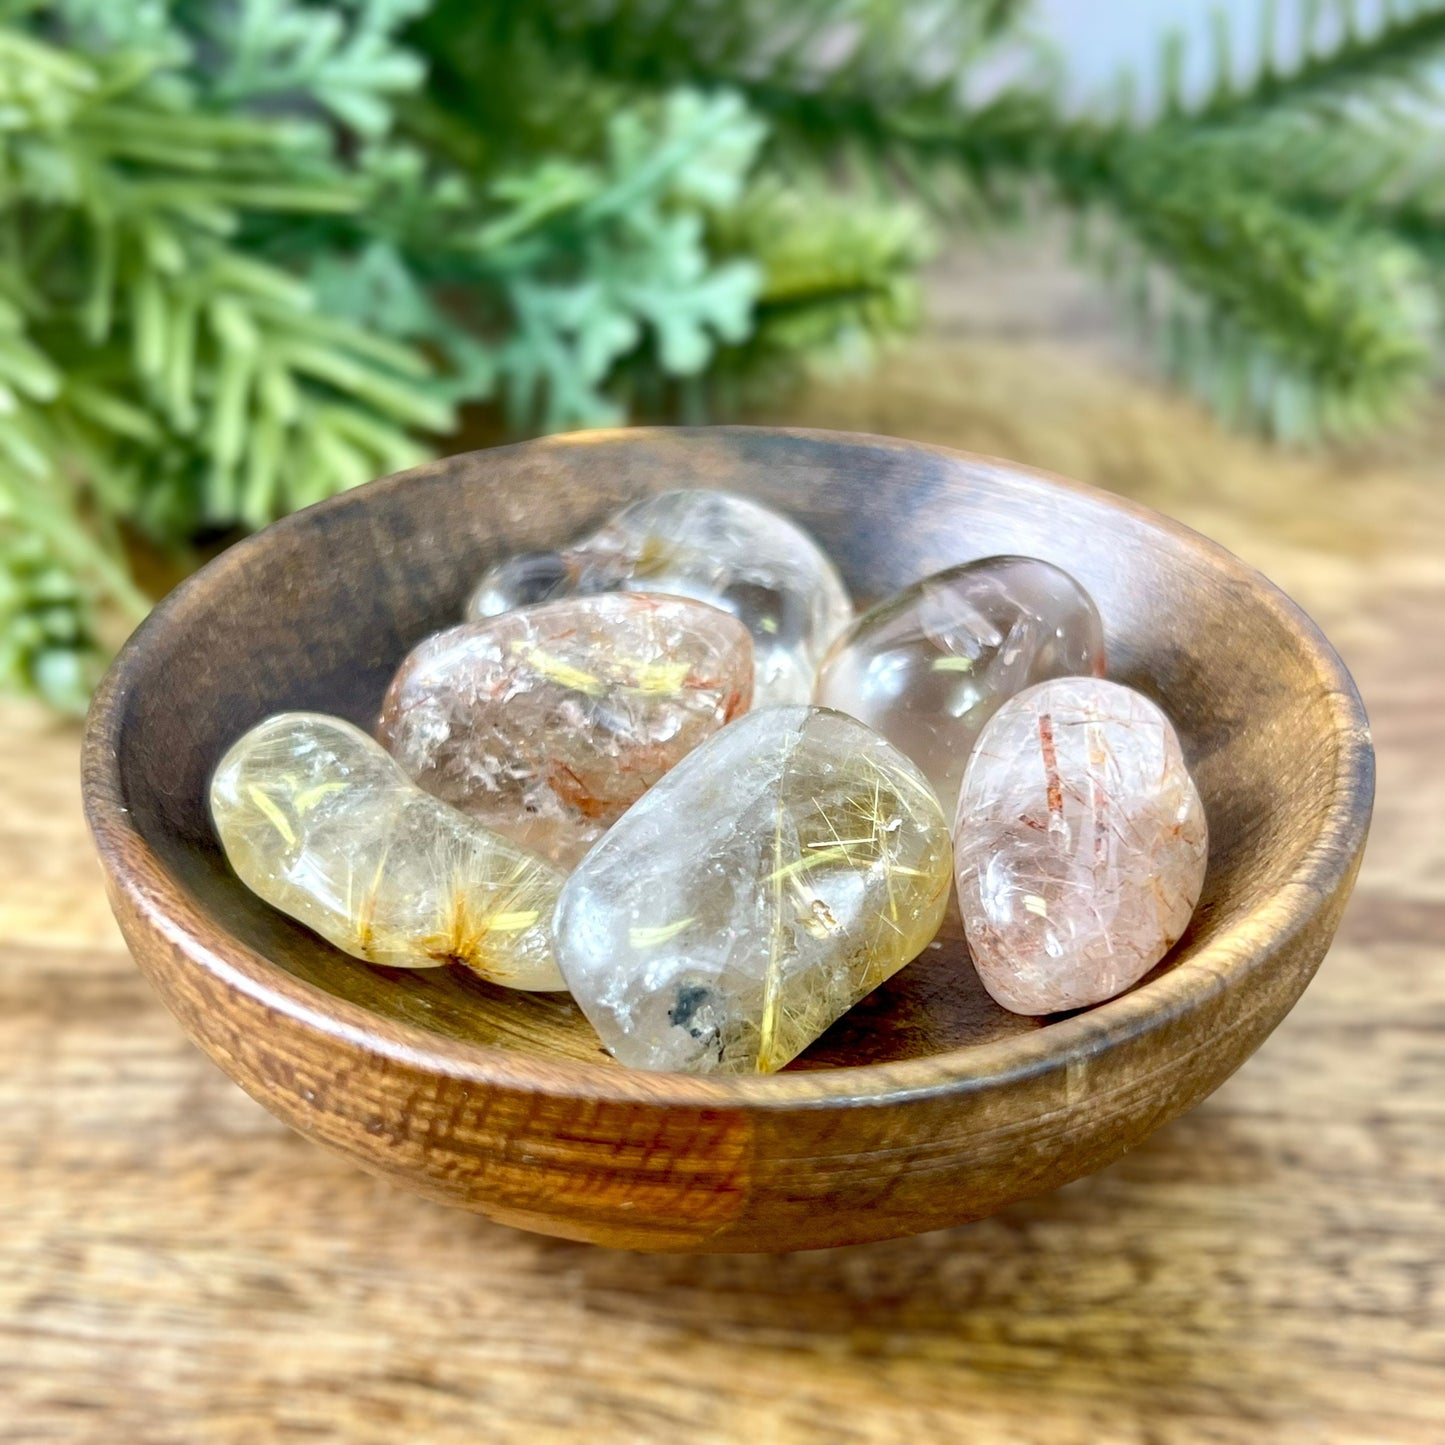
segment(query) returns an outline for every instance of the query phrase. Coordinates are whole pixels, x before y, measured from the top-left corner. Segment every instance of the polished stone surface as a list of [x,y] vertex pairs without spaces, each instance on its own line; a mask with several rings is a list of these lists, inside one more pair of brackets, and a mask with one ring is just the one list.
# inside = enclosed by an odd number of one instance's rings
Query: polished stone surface
[[1068,675],[1103,675],[1104,641],[1098,610],[1084,589],[1064,571],[1040,559],[1002,555],[964,564],[924,578],[865,611],[835,642],[820,668],[814,700],[859,718],[890,739],[925,772],[948,812],[954,807],[968,757],[982,728],[1007,699],[1033,683]]
[[733,724],[690,755],[626,814],[582,861],[563,890],[556,917],[558,959],[573,994],[610,1051],[624,1063],[647,1069],[737,1073],[769,1072],[784,1066],[841,1015],[924,949],[941,925],[949,894],[951,855],[946,821],[923,775],[889,743],[853,719],[829,710],[795,706],[759,710]]
[[469,602],[467,614],[472,620],[556,596],[616,591],[653,592],[693,597],[732,613],[750,630],[755,647],[755,706],[807,702],[811,697],[816,669],[831,641],[853,618],[852,604],[836,569],[809,535],[784,515],[747,498],[725,492],[701,489],[668,492],[633,503],[592,535],[554,554],[531,553],[501,561],[486,572]]
[[677,596],[619,593],[551,602],[452,628],[425,640],[404,660],[385,698],[377,735],[406,771],[423,788],[515,840],[569,867],[629,807],[691,750],[749,707],[753,676],[750,635],[735,618],[713,607]]
[[[534,551],[513,555],[490,568],[468,602],[468,617],[475,619],[490,617],[517,608],[542,604],[582,592],[563,554],[549,551]],[[610,589],[600,586],[590,590],[605,591]]]
[[1018,1013],[1036,1015],[1077,1008],[1110,998],[1144,977],[1183,934],[1202,890],[1209,846],[1205,813],[1173,727],[1156,705],[1132,689],[1100,679],[1068,678],[1037,684],[1004,704],[983,731],[966,772],[958,804],[954,835],[958,895],[965,931],[977,973],[996,1002]]
[[285,712],[254,727],[227,751],[213,777],[210,794],[211,815],[226,856],[243,884],[353,957],[392,967],[421,969],[456,963],[495,983],[532,991],[564,988],[554,960],[549,923],[562,880],[559,870],[418,788],[379,744],[346,721],[318,714]]

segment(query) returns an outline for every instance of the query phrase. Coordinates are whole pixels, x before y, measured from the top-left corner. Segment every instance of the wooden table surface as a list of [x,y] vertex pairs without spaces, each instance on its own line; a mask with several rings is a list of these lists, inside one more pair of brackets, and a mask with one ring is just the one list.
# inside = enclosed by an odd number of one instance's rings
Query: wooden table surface
[[872,379],[820,386],[785,413],[795,422],[897,433],[1039,463],[1132,494],[1202,528],[1271,575],[1316,615],[1356,673],[1377,733],[1381,790],[1365,869],[1335,948],[1303,1002],[1257,1056],[1207,1103],[1102,1174],[968,1228],[849,1250],[787,1257],[646,1257],[529,1236],[396,1193],[289,1134],[191,1048],[134,970],[109,919],[79,814],[76,730],[11,705],[0,717],[0,1440],[216,1443],[333,1439],[358,1442],[925,1442],[929,1443],[1445,1442],[1445,771],[1438,764],[1445,671],[1445,404],[1409,435],[1349,456],[1288,456],[1227,436],[1090,338],[1000,339],[945,324],[941,335],[894,356]]

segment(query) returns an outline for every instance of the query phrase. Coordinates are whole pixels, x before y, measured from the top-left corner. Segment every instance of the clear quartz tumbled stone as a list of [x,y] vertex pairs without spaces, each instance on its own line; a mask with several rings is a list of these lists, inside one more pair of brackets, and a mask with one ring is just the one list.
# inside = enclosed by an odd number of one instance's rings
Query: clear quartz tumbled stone
[[753,684],[750,636],[736,619],[711,606],[680,597],[623,593],[562,600],[455,627],[426,639],[404,660],[386,696],[377,735],[406,771],[421,786],[501,833],[565,865],[573,864],[602,832],[692,749],[748,708]]
[[424,968],[456,963],[496,983],[527,990],[556,990],[565,987],[554,960],[549,923],[563,879],[559,870],[416,787],[378,743],[347,722],[325,715],[299,712],[276,715],[250,730],[226,752],[212,779],[210,801],[213,821],[226,856],[244,885],[354,957],[391,967]]
[[746,1073],[779,1070],[842,1014],[926,948],[942,922],[949,894],[951,855],[946,821],[922,774],[892,745],[855,720],[829,710],[792,705],[755,712],[731,725],[687,757],[631,809],[581,862],[562,892],[555,923],[559,962],[575,998],[611,1052],[625,1064],[655,1070]]
[[485,618],[519,608],[543,604],[580,592],[562,554],[548,551],[533,551],[512,556],[491,567],[469,601],[468,615],[473,618]]
[[1038,1015],[1099,1003],[1132,986],[1155,965],[1184,932],[1203,888],[1208,848],[1207,818],[1172,725],[1155,704],[1131,689],[1102,679],[1068,678],[1037,684],[1004,704],[984,729],[964,776],[954,832],[957,884],[963,924],[976,970],[992,998],[1015,1013]]
[[755,668],[754,705],[808,702],[816,669],[831,640],[852,620],[852,605],[837,571],[812,538],[787,517],[747,498],[721,491],[699,489],[668,492],[633,503],[591,536],[554,554],[531,553],[501,561],[488,570],[468,603],[467,616],[473,619],[528,605],[539,598],[616,591],[663,593],[695,598],[734,614],[753,635]]
[[947,810],[955,804],[967,759],[982,728],[1007,699],[1034,683],[1065,675],[1103,675],[1104,641],[1099,615],[1090,597],[1070,575],[1045,561],[1027,557],[999,556],[956,566],[924,578],[867,610],[836,640],[819,670],[814,701],[851,714],[885,735],[924,771]]

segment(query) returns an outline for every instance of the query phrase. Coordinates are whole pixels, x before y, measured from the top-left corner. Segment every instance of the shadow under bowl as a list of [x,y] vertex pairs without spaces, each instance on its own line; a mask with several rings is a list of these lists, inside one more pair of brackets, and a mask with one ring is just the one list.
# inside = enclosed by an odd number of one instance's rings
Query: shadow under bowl
[[[1311,622],[1271,584],[1215,544],[1141,506],[1006,462],[862,435],[741,428],[592,432],[451,458],[370,484],[288,518],[227,551],[168,596],[125,647],[94,700],[84,751],[84,799],[115,912],[134,956],[191,1037],[247,1092],[303,1134],[420,1193],[524,1228],[629,1248],[705,1251],[790,1250],[877,1239],[957,1224],[1098,1169],[1211,1092],[1257,1048],[1299,997],[1329,945],[1358,867],[1373,797],[1373,755],[1361,702],[1343,665]],[[493,559],[577,538],[636,497],[681,486],[715,486],[749,494],[800,519],[837,562],[857,598],[877,597],[947,565],[1002,552],[1039,556],[1065,567],[1091,591],[1105,620],[1110,675],[1155,697],[1175,721],[1206,806],[1213,846],[1203,896],[1189,931],[1162,965],[1131,992],[1087,1012],[1051,1019],[1020,1019],[991,1003],[973,975],[955,913],[934,945],[778,1075],[740,1078],[648,1074],[616,1066],[567,996],[508,993],[456,970],[390,971],[357,964],[255,898],[227,869],[206,814],[209,775],[227,746],[263,717],[287,709],[324,710],[370,729],[395,666],[420,638],[457,620],[471,583]]]

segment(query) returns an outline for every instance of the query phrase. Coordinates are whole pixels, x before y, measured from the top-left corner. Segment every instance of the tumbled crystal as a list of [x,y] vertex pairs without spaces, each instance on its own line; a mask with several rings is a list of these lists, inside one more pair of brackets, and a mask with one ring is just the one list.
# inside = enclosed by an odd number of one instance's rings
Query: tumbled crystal
[[1003,1006],[1017,1013],[1036,1015],[1076,1008],[1110,998],[1142,978],[1182,935],[1200,895],[1207,861],[1207,819],[1173,727],[1156,705],[1131,689],[1101,679],[1066,678],[1035,685],[1003,705],[981,734],[963,780],[953,837],[961,914],[973,961],[986,990]]
[[533,551],[511,556],[490,568],[469,603],[468,614],[473,618],[489,617],[517,608],[542,604],[575,594],[581,591],[561,552]]
[[955,804],[967,759],[982,728],[1007,699],[1030,685],[1053,677],[1104,672],[1104,641],[1098,612],[1088,594],[1066,573],[1043,560],[1002,555],[953,567],[918,581],[866,611],[835,641],[819,672],[814,700],[859,718],[890,739],[925,772],[947,810]]
[[576,861],[603,831],[688,752],[750,706],[753,653],[748,633],[732,615],[688,598],[620,593],[560,600],[455,627],[425,640],[404,661],[387,693],[378,735],[409,775],[429,792],[476,817],[495,830],[566,865]]
[[754,645],[756,706],[809,701],[816,668],[830,642],[852,617],[852,606],[837,570],[810,537],[787,517],[747,498],[716,490],[681,490],[662,494],[631,504],[591,536],[554,554],[527,554],[499,562],[485,574],[467,606],[469,619],[492,615],[534,602],[543,589],[548,597],[623,590],[690,596],[732,613],[749,629]]
[[780,1069],[848,1009],[917,955],[937,932],[948,900],[951,866],[947,821],[921,772],[889,743],[857,721],[830,710],[793,706],[757,711],[728,727],[690,755],[638,802],[589,853],[565,885],[555,919],[559,963],[575,998],[611,1052],[625,1064],[657,1070],[746,1073]]
[[554,960],[549,923],[563,878],[557,869],[416,787],[378,743],[347,722],[325,715],[299,712],[276,715],[252,729],[229,749],[213,776],[210,794],[211,817],[227,857],[242,882],[274,907],[300,921],[352,956],[391,967],[426,968],[455,962],[496,983],[530,991],[565,988]]

